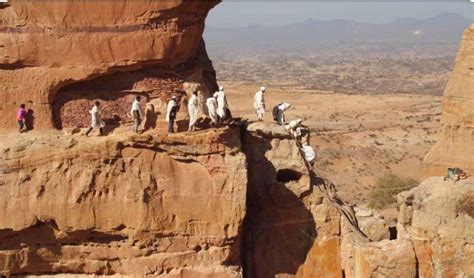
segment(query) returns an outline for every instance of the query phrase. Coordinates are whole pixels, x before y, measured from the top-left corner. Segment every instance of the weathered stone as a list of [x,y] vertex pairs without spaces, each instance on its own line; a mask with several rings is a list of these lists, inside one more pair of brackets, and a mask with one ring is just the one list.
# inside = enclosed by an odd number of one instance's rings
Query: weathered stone
[[388,225],[379,213],[375,211],[369,209],[365,207],[354,207],[355,212],[358,222],[360,228],[369,239],[373,241],[380,241],[386,239],[390,239],[390,231]]
[[474,108],[474,80],[473,76],[474,72],[474,24],[465,31],[456,59],[455,66],[452,72],[444,94],[444,98],[442,116],[442,132],[440,138],[437,143],[426,156],[424,164],[425,167],[424,172],[425,177],[445,175],[448,167],[459,167],[471,175],[474,175]]
[[58,273],[143,275],[162,275],[168,277],[237,277],[241,276],[240,258],[241,226],[245,215],[246,183],[245,157],[238,144],[240,135],[240,129],[225,130],[196,133],[192,137],[182,134],[171,137],[134,136],[128,139],[127,135],[93,139],[80,137],[72,141],[66,136],[28,135],[22,138],[21,148],[15,148],[16,140],[2,140],[0,163],[2,185],[0,197],[0,275]]
[[398,232],[400,237],[412,240],[418,260],[420,277],[469,277],[474,275],[474,220],[473,216],[474,198],[474,179],[469,179],[456,182],[446,181],[439,177],[433,177],[427,179],[418,186],[409,191],[398,194],[398,202],[400,206]]
[[405,278],[416,277],[416,259],[414,250],[411,241],[400,240],[392,241],[384,240],[384,241],[372,243],[356,245],[353,250],[353,254],[354,274],[352,277],[371,277],[375,278],[382,277],[403,277]]
[[249,179],[248,188],[247,215],[244,234],[245,266],[246,276],[251,277],[342,277],[339,254],[340,214],[323,196],[321,192],[310,184],[308,173],[300,156],[296,144],[282,127],[276,125],[261,123],[254,123],[247,128],[248,132],[244,135],[243,148],[247,158]]
[[0,8],[0,82],[1,86],[0,103],[0,129],[13,129],[16,110],[21,102],[27,105],[35,128],[57,128],[89,125],[89,110],[95,100],[102,100],[104,117],[110,122],[119,123],[130,121],[130,105],[134,96],[141,95],[148,99],[159,98],[165,101],[171,94],[184,92],[186,81],[201,84],[201,91],[206,95],[216,90],[215,73],[207,56],[202,38],[205,19],[210,9],[217,4],[218,0],[193,2],[176,0],[170,1],[122,1],[105,2],[97,1],[33,2],[11,1]]

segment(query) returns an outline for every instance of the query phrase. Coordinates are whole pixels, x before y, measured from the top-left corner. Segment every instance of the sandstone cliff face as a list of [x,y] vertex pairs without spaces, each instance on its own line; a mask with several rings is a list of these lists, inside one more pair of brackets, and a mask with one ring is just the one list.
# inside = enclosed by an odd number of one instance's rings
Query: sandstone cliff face
[[458,167],[473,175],[474,173],[474,75],[474,26],[473,24],[464,34],[459,51],[457,55],[455,65],[444,94],[444,99],[442,115],[442,132],[441,137],[435,146],[425,158],[425,176],[434,176],[445,175],[448,167]]
[[25,103],[34,113],[34,124],[36,128],[83,126],[88,123],[88,110],[95,99],[102,100],[106,111],[110,113],[107,117],[122,122],[127,120],[129,105],[135,95],[142,95],[149,100],[157,98],[164,99],[177,91],[186,91],[186,82],[197,83],[205,95],[215,89],[215,78],[202,41],[202,34],[207,13],[219,1],[123,1],[111,2],[91,1],[35,2],[11,1],[0,9],[0,80],[2,92],[0,96],[0,128],[15,128],[14,113],[20,103]]
[[454,183],[450,181],[444,181],[438,177],[433,177],[426,180],[417,187],[407,192],[401,193],[398,197],[399,208],[398,227],[399,237],[403,239],[411,239],[418,262],[418,273],[420,277],[471,277],[474,273],[474,178]]
[[340,242],[339,238],[341,217],[338,211],[326,200],[318,189],[311,186],[308,174],[294,141],[281,126],[255,123],[248,127],[243,140],[243,148],[247,158],[249,176],[247,198],[247,214],[244,227],[243,264],[247,277],[342,277],[342,273],[339,256]]
[[22,139],[20,143],[8,144],[3,139],[0,148],[1,160],[0,189],[0,275],[64,273],[144,276],[187,277],[241,277],[240,256],[241,226],[246,212],[245,206],[247,176],[245,166],[245,156],[240,150],[239,130],[177,136],[172,138],[144,136],[124,138],[114,136],[90,142],[82,137],[65,137],[45,136]]

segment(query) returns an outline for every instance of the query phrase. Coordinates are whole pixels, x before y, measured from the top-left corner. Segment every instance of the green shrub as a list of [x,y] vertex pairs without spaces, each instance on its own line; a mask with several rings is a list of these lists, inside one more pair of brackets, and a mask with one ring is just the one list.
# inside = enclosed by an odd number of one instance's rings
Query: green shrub
[[396,195],[401,192],[408,190],[418,185],[418,181],[412,178],[400,177],[390,172],[385,174],[381,178],[377,179],[375,187],[372,190],[369,196],[368,208],[381,209],[388,205],[396,202]]

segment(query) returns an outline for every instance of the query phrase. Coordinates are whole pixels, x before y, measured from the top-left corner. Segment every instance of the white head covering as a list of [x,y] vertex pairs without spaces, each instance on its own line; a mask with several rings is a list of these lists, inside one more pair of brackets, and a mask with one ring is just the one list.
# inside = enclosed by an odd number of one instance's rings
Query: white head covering
[[174,94],[171,98],[174,100],[177,98]]
[[266,87],[262,86],[261,88],[260,86],[260,91],[264,92],[265,90],[266,92]]
[[224,89],[224,87],[223,86],[219,86],[219,91],[223,91]]

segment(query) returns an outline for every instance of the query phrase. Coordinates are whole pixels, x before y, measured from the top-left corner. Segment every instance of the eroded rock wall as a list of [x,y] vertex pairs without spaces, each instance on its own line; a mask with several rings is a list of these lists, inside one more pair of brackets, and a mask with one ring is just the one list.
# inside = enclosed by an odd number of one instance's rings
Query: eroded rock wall
[[443,109],[442,114],[442,130],[440,138],[436,144],[425,158],[425,166],[424,175],[427,177],[445,175],[448,167],[457,167],[461,168],[470,174],[474,176],[474,25],[464,32],[463,38],[456,58],[455,65],[444,93]]
[[419,277],[470,277],[474,275],[474,178],[458,182],[446,181],[439,177],[431,177],[412,190],[399,194],[398,199],[399,207],[398,226],[397,226],[400,239],[408,239],[412,241],[418,264],[418,271]]
[[[111,97],[119,98],[126,93],[133,95],[143,94],[150,98],[160,95],[168,97],[173,92],[186,90],[185,81],[202,85],[202,90],[205,95],[215,89],[215,77],[202,40],[205,19],[210,9],[220,1],[203,1],[195,2],[175,0],[171,1],[120,1],[104,2],[98,1],[28,2],[12,0],[0,8],[0,81],[1,85],[0,102],[0,128],[15,128],[15,111],[22,102],[34,112],[34,127],[39,128],[61,128],[62,122],[58,123],[58,110],[64,99],[62,88],[69,85],[113,75],[118,72],[125,72],[135,81],[120,89],[112,88],[105,89],[97,88],[82,91],[80,97],[84,100],[98,99],[108,103]],[[176,74],[181,82],[174,83],[172,90],[155,86],[163,80],[162,74]],[[125,118],[124,107],[120,102],[114,103],[116,116]],[[69,125],[75,125],[77,121],[71,121]],[[137,82],[142,84],[137,88]]]
[[86,140],[82,137],[49,136],[25,137],[18,141],[2,142],[0,149],[1,158],[0,169],[0,275],[72,273],[79,274],[118,274],[139,277],[146,275],[172,277],[241,277],[240,256],[241,227],[246,211],[245,207],[247,176],[244,154],[240,150],[240,130],[229,131],[197,133],[191,137],[183,134],[172,138],[144,136],[130,137],[112,137],[94,140]]
[[294,141],[281,126],[258,123],[254,123],[248,127],[248,131],[243,140],[244,151],[247,158],[249,179],[247,197],[247,214],[245,222],[243,253],[243,261],[246,277],[342,277],[342,273],[339,255],[340,249],[340,214],[323,196],[319,190],[311,186],[308,174]]

